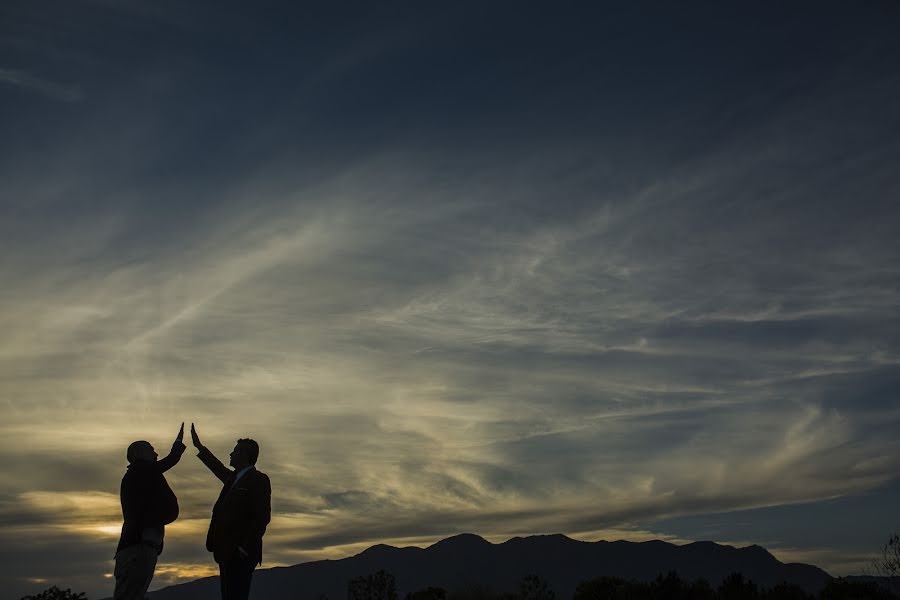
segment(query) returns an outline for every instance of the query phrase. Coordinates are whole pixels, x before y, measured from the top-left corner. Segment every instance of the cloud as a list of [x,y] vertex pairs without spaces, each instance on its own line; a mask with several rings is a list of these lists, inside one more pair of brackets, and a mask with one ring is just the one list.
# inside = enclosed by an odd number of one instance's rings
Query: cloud
[[[474,531],[499,538],[525,532],[623,530],[666,516],[819,500],[873,488],[895,473],[888,429],[864,431],[869,418],[857,401],[895,389],[888,371],[897,351],[889,330],[870,322],[872,296],[834,294],[828,290],[849,289],[855,274],[828,273],[797,288],[787,285],[770,298],[746,289],[755,268],[710,270],[694,250],[651,251],[630,236],[669,235],[664,219],[647,224],[639,215],[672,189],[659,183],[618,208],[603,204],[590,218],[471,237],[469,220],[498,208],[477,198],[502,192],[502,178],[480,184],[462,205],[420,212],[400,202],[383,214],[381,196],[393,193],[427,200],[427,182],[399,191],[374,167],[356,169],[310,191],[319,200],[298,206],[274,197],[269,218],[246,218],[236,209],[191,230],[190,252],[170,253],[165,247],[139,261],[102,260],[82,266],[78,255],[22,278],[21,291],[34,293],[34,301],[14,303],[3,367],[10,411],[4,446],[31,445],[19,486],[35,510],[79,490],[115,491],[127,443],[145,437],[164,450],[181,420],[196,421],[206,443],[223,454],[237,436],[252,435],[262,443],[261,466],[273,478],[275,518],[268,534],[271,565],[340,554],[383,540],[434,540],[457,531]],[[199,546],[216,483],[189,454],[168,477],[182,500],[185,529],[170,530],[170,580],[190,576],[206,557]],[[112,546],[114,514],[59,530]],[[34,527],[51,517],[38,509]],[[67,484],[77,472],[80,488]]]
[[[584,63],[535,62],[535,81],[557,81],[541,93],[529,77],[496,86],[521,60],[482,58],[457,71],[442,62],[444,46],[402,53],[386,33],[347,48],[265,47],[220,71],[217,53],[199,54],[160,84],[157,64],[133,49],[130,77],[97,74],[122,112],[105,111],[51,133],[40,161],[0,172],[8,182],[3,221],[0,308],[0,382],[4,412],[0,443],[7,482],[0,519],[53,553],[16,559],[7,576],[46,580],[64,576],[90,590],[107,589],[125,447],[134,439],[148,439],[164,454],[181,421],[195,421],[206,444],[223,456],[240,435],[261,442],[260,468],[272,478],[274,518],[267,536],[267,565],[346,555],[378,541],[424,544],[467,530],[496,539],[537,532],[692,539],[700,529],[672,532],[653,525],[661,519],[830,500],[876,490],[897,473],[897,360],[896,144],[887,106],[896,76],[861,69],[861,57],[848,57],[824,78],[818,64],[738,81],[709,54],[682,49],[664,61],[618,67],[591,45]],[[160,583],[209,572],[202,539],[218,484],[189,452],[167,476],[180,501],[183,515],[169,531]],[[65,92],[7,69],[4,83],[65,99]],[[766,536],[788,552],[828,552],[826,545]],[[396,73],[421,72],[434,63],[434,75],[407,86]],[[319,87],[313,99],[297,91],[306,75]],[[321,65],[313,74],[288,69],[295,62]]]
[[86,96],[81,88],[77,86],[58,83],[41,78],[22,70],[0,68],[0,83],[44,96],[51,99],[69,103],[82,101]]

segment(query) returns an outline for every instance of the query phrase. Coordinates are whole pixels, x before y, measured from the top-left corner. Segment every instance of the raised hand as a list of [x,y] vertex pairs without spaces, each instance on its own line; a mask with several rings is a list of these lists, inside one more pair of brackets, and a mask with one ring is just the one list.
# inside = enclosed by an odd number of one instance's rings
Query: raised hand
[[181,427],[172,446],[172,450],[179,452],[184,452],[186,448],[183,442],[184,428],[184,424],[182,421]]
[[194,425],[192,422],[191,429],[191,435],[193,444],[198,450],[204,448],[197,433]]

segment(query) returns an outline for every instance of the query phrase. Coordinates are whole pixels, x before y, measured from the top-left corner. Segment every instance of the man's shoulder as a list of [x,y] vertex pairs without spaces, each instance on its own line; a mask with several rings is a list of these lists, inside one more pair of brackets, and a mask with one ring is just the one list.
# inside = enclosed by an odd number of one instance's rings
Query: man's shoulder
[[163,474],[151,466],[147,468],[134,468],[132,465],[123,476],[121,481],[120,488],[122,493],[132,494],[141,494],[165,481]]
[[246,474],[251,476],[253,480],[260,484],[270,485],[270,481],[267,474],[254,468]]
[[164,478],[164,475],[158,464],[154,462],[148,462],[144,463],[134,463],[129,466],[123,477],[123,482],[127,480],[135,481],[140,480],[147,480],[151,479]]

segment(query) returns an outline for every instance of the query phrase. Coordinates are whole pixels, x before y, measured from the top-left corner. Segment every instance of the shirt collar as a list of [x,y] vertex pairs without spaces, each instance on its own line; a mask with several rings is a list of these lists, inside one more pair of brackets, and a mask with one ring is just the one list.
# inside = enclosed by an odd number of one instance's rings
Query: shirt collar
[[250,465],[236,472],[234,481],[232,485],[236,484],[239,479],[248,471],[255,468],[254,467],[253,465]]

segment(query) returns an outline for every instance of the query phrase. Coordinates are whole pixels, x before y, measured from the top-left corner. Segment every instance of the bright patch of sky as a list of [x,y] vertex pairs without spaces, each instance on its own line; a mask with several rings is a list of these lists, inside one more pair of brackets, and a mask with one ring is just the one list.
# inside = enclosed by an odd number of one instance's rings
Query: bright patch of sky
[[[0,309],[0,448],[5,489],[0,496],[0,587],[17,597],[57,583],[96,596],[108,595],[118,525],[118,487],[129,442],[146,438],[164,455],[181,422],[195,422],[207,445],[224,457],[237,437],[254,437],[262,447],[259,466],[272,479],[274,520],[266,537],[267,566],[350,554],[374,543],[425,544],[465,530],[496,540],[529,533],[764,544],[785,560],[807,560],[838,574],[857,572],[893,530],[900,416],[900,210],[900,149],[898,5],[892,2],[791,4],[622,2],[565,8],[514,3],[368,4],[317,10],[295,3],[88,2],[6,2],[0,10]],[[182,505],[181,519],[170,528],[155,586],[211,574],[203,539],[217,484],[189,451],[168,478]],[[866,513],[885,516],[851,539],[844,535],[863,499]]]

